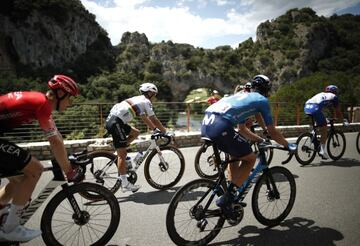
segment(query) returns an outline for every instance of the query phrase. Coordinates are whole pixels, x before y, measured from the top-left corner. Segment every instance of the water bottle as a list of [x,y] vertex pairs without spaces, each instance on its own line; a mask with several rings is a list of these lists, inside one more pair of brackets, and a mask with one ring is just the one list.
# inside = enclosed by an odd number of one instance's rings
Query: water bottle
[[138,165],[138,161],[143,157],[143,154],[140,150],[135,157],[134,160],[135,165]]
[[126,156],[125,162],[126,164],[127,169],[132,169],[132,161],[130,156]]

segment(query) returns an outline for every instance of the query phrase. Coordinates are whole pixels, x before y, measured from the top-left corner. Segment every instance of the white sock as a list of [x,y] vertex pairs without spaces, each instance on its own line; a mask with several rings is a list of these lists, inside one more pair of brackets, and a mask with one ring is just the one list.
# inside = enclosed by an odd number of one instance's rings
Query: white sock
[[321,144],[321,150],[324,154],[326,151],[325,144]]
[[126,187],[127,186],[129,182],[128,183],[127,175],[120,175],[119,177],[121,181],[122,187]]
[[11,204],[9,211],[9,214],[3,226],[3,230],[7,233],[12,231],[17,226],[20,224],[20,218],[19,216],[21,212],[24,207],[23,205],[19,205]]

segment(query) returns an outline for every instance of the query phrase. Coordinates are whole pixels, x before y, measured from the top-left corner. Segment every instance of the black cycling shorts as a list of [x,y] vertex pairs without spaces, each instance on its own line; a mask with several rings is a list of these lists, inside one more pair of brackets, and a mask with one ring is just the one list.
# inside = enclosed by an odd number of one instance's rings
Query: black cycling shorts
[[0,173],[3,174],[12,174],[16,172],[16,171],[20,171],[30,162],[31,158],[31,156],[29,152],[18,146],[4,139],[0,139]]
[[121,148],[125,148],[127,145],[127,137],[129,134],[131,130],[131,126],[128,126],[130,125],[124,123],[121,119],[115,116],[113,116],[108,120],[106,122],[106,128],[108,132],[112,135],[113,140],[113,144],[115,148],[116,149]]

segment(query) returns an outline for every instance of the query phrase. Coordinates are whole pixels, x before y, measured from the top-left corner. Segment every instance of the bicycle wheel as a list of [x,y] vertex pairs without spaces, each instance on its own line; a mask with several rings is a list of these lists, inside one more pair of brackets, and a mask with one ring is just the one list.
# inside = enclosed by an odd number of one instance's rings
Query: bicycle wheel
[[[80,183],[65,187],[53,197],[44,210],[41,220],[41,226],[43,241],[48,245],[104,245],[109,242],[115,233],[118,227],[120,219],[120,208],[117,200],[111,192],[105,188],[99,185],[91,183]],[[85,199],[80,193],[84,191],[88,193],[93,193],[102,198],[102,201],[93,201]],[[74,206],[77,206],[78,212],[75,213]]]
[[[216,179],[218,176],[218,171],[217,167],[215,163],[215,159],[212,147],[212,145],[204,144],[199,148],[199,149],[196,154],[194,164],[196,173],[201,177],[203,178],[212,179]],[[230,160],[229,159],[229,155],[224,152],[219,151],[220,156],[221,160],[226,161]]]
[[[105,151],[95,151],[88,154],[88,156],[92,161],[93,168],[90,167],[90,172],[86,172],[85,181],[102,185],[109,190],[114,194],[116,193],[121,186],[121,182],[118,178],[118,170],[116,162],[117,156],[111,152]],[[101,198],[97,194],[82,192],[83,196],[88,199],[97,200]]]
[[314,159],[316,155],[316,149],[314,144],[312,140],[312,134],[308,132],[304,133],[302,133],[298,138],[296,142],[297,146],[298,146],[296,151],[295,152],[295,156],[298,162],[302,165],[307,165],[311,163]]
[[[290,212],[294,204],[296,193],[296,184],[293,176],[290,171],[283,167],[277,167],[279,166],[268,169],[257,182],[254,189],[252,197],[252,208],[255,218],[262,224],[268,226],[274,226],[280,224]],[[270,181],[272,177],[274,182]],[[276,186],[276,190],[274,189],[274,185]]]
[[144,174],[147,181],[153,188],[162,190],[167,189],[177,184],[183,175],[185,167],[185,162],[184,157],[180,150],[172,146],[166,146],[160,148],[161,152],[164,162],[160,159],[159,153],[154,149],[149,155],[145,162],[144,169]]
[[[215,181],[204,179],[200,179],[189,182],[175,193],[169,204],[166,216],[166,226],[169,236],[174,243],[178,245],[205,245],[215,238],[220,231],[224,223],[225,219],[221,215],[221,211],[215,204],[216,199],[223,194],[223,188],[217,189],[217,193],[213,190],[216,185]],[[204,210],[204,208],[209,201],[211,202],[208,209]],[[211,201],[211,195],[214,195]],[[201,200],[200,204],[196,205]]]
[[340,159],[343,155],[345,151],[346,147],[346,141],[344,133],[340,131],[336,130],[334,130],[329,136],[327,142],[327,148],[329,156],[332,160],[336,160]]
[[360,132],[359,132],[356,139],[356,147],[359,154],[360,154]]

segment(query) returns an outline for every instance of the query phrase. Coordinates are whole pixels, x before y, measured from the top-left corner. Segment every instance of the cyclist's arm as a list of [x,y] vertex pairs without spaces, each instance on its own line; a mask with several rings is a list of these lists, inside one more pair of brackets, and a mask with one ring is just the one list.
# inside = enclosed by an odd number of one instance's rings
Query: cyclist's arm
[[245,124],[238,124],[238,129],[240,134],[247,139],[254,142],[262,142],[263,140],[263,139],[254,133],[248,128],[247,128]]
[[144,114],[145,115],[140,115],[140,117],[145,124],[151,129],[152,129],[152,130],[156,128],[156,127],[153,123],[149,118],[150,117],[148,117]]
[[165,133],[166,131],[166,129],[158,119],[155,115],[151,115],[153,116],[149,116],[149,118],[154,125],[162,132]]
[[261,113],[257,113],[256,115],[255,113],[255,117],[258,123],[263,130],[266,131],[266,129],[267,129],[264,121],[262,115],[261,117]]
[[336,116],[338,119],[339,120],[343,120],[344,118],[343,117],[343,113],[342,113],[340,105],[337,105],[335,108]]
[[65,148],[61,134],[59,132],[55,135],[49,136],[48,139],[52,151],[55,158],[59,164],[62,170],[66,173],[67,173],[72,169],[67,156],[67,152]]
[[272,125],[267,125],[267,128],[268,132],[273,140],[274,140],[278,143],[284,146],[284,147],[288,147],[288,143],[287,141],[279,131]]

